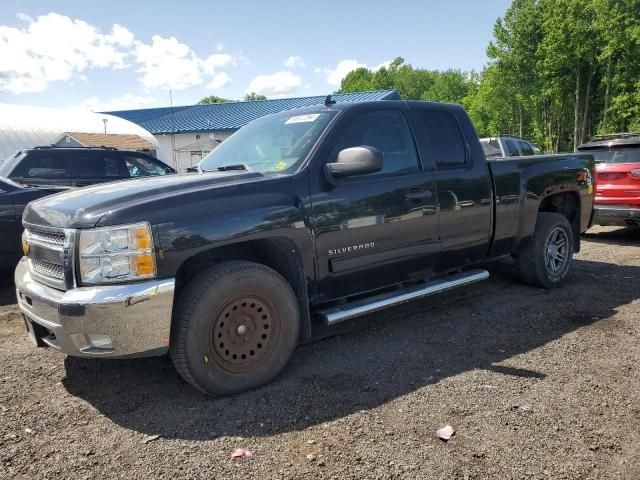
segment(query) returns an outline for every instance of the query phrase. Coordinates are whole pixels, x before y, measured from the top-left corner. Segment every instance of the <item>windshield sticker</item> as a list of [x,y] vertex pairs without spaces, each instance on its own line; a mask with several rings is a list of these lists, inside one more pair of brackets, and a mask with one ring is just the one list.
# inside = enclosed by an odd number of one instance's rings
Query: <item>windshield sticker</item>
[[311,114],[299,115],[291,117],[285,122],[285,124],[306,123],[314,122],[320,115],[321,114],[317,113],[315,114]]
[[287,164],[286,163],[281,161],[275,164],[275,168],[278,170],[284,170],[287,166]]

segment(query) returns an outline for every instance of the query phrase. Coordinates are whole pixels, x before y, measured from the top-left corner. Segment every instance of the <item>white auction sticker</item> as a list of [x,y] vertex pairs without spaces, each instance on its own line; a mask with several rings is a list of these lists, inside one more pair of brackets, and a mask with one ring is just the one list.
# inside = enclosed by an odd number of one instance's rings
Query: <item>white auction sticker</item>
[[291,117],[284,123],[286,124],[305,123],[313,122],[321,115],[318,113],[315,114],[311,114],[299,115]]

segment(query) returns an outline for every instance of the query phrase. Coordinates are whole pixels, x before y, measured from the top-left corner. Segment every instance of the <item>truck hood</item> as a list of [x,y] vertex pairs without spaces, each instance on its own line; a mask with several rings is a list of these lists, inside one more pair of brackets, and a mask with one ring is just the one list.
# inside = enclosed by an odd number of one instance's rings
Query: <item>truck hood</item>
[[49,196],[30,203],[26,208],[23,215],[23,221],[28,224],[64,228],[90,228],[95,226],[104,215],[122,208],[158,198],[166,198],[204,190],[218,189],[232,185],[260,180],[266,178],[260,173],[229,171],[160,176],[111,182],[77,189]]

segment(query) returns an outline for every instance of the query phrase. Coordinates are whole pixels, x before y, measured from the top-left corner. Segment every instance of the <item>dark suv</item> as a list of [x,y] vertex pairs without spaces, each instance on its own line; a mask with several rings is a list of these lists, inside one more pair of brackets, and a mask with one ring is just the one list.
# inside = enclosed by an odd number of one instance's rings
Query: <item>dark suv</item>
[[0,176],[8,178],[22,184],[61,188],[79,187],[116,180],[176,173],[175,170],[152,156],[139,152],[118,150],[111,148],[75,148],[35,147],[37,148],[18,151],[6,160],[0,167]]

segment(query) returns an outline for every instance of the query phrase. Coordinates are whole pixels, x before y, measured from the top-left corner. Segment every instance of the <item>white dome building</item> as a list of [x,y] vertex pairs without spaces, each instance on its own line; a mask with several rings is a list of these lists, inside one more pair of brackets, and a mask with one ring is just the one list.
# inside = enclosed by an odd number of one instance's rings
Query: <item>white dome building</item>
[[[71,146],[114,146],[118,148],[140,149],[151,150],[159,159],[164,160],[165,154],[155,137],[145,129],[129,121],[112,115],[95,113],[81,109],[59,109],[7,104],[0,104],[0,163],[17,150],[55,144],[63,146],[65,142]],[[87,144],[86,138],[91,138],[95,144]]]

